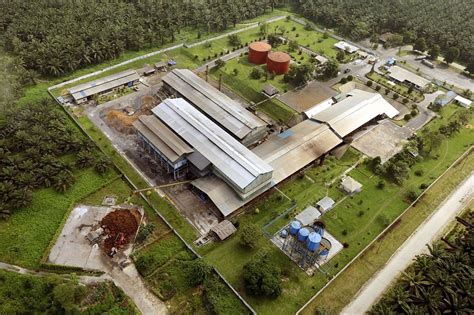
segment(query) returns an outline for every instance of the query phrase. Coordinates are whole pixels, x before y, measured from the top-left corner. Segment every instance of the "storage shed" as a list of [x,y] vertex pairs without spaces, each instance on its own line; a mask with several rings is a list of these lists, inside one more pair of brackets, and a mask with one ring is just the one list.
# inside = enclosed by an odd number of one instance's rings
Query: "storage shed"
[[228,220],[224,220],[219,223],[211,228],[211,231],[216,234],[218,238],[222,241],[229,237],[237,231],[237,230],[233,224]]
[[345,176],[343,180],[341,182],[341,186],[342,190],[348,194],[353,194],[357,193],[361,191],[362,185],[351,177],[349,176]]

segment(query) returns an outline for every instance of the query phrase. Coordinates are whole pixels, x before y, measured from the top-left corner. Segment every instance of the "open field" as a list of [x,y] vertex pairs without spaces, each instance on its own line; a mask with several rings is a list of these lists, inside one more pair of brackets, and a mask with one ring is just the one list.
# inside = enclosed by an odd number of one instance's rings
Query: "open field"
[[434,186],[430,188],[418,203],[412,207],[403,215],[399,224],[398,224],[380,239],[376,242],[349,267],[329,286],[314,300],[303,310],[302,314],[314,314],[314,310],[318,307],[323,307],[332,314],[339,313],[351,300],[364,283],[370,279],[388,260],[392,255],[413,232],[449,194],[472,170],[474,166],[474,155],[472,152],[445,174]]
[[[327,283],[330,276],[334,275],[340,270],[367,245],[407,207],[406,194],[408,190],[421,191],[420,184],[428,185],[436,178],[468,148],[474,138],[474,130],[465,127],[459,133],[444,141],[441,147],[429,157],[415,164],[410,171],[410,176],[401,187],[385,180],[372,173],[365,164],[361,164],[348,174],[363,184],[362,192],[350,198],[345,198],[333,209],[322,217],[326,224],[328,231],[340,241],[349,244],[346,248],[323,267],[326,274],[320,273],[310,278],[305,274],[266,239],[262,239],[259,247],[250,251],[242,247],[239,243],[237,235],[221,244],[207,249],[205,257],[219,269],[245,297],[245,292],[241,275],[243,265],[255,255],[267,254],[273,264],[280,267],[286,280],[282,282],[283,292],[278,299],[258,299],[246,296],[257,311],[263,314],[269,314],[278,309],[285,313],[295,312],[300,306]],[[262,227],[266,223],[272,218],[285,211],[292,203],[276,192],[274,192],[255,206],[259,208],[259,214],[250,211],[239,218],[240,223],[250,221]],[[313,202],[324,195],[324,186],[319,183],[310,188],[309,180],[301,177],[281,185],[280,190],[291,198],[297,200],[298,210],[302,210],[309,202]],[[426,129],[433,130],[451,120],[456,107],[449,106],[441,113],[443,117],[428,125]],[[327,163],[321,167],[315,167],[311,169],[317,177],[309,175],[310,171],[305,173],[316,181],[324,168],[331,169],[331,163]],[[271,226],[271,232],[275,231],[293,216],[289,214],[286,220],[282,219],[277,221],[276,227]],[[352,282],[358,282],[364,275],[364,268],[360,268]],[[337,190],[335,183],[329,190],[329,195],[337,199],[341,197],[336,194]],[[382,191],[377,186],[380,181],[386,183]],[[416,170],[422,170],[422,176],[413,175]],[[348,168],[347,164],[344,168],[340,166],[336,167],[341,171]],[[335,173],[327,178],[334,178]],[[339,296],[348,297],[347,293]],[[303,189],[307,184],[308,190]],[[354,273],[349,274],[354,278]]]
[[71,189],[64,194],[58,193],[51,188],[41,189],[34,192],[31,206],[15,211],[8,220],[0,221],[0,238],[3,240],[0,243],[0,260],[6,262],[32,268],[38,268],[43,255],[65,216],[73,203],[77,202],[102,186],[109,180],[117,176],[115,172],[110,171],[104,176],[99,175],[92,169],[78,171],[74,174],[76,178],[76,182]]

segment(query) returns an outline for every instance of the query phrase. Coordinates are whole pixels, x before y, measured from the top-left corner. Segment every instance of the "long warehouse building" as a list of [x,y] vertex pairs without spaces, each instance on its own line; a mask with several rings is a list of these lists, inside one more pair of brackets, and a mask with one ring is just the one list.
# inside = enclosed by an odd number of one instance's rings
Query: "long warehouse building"
[[[167,99],[159,105],[152,109],[154,115],[171,130],[183,140],[195,151],[199,152],[202,158],[211,164],[213,172],[231,186],[240,199],[245,199],[253,195],[261,189],[270,185],[273,169],[254,153],[228,134],[186,101],[186,100],[178,98],[179,99]],[[165,140],[168,136],[162,133],[160,136],[164,138],[166,143],[170,143],[174,141],[173,139]]]
[[343,138],[355,131],[362,126],[377,117],[382,116],[386,116],[392,118],[400,113],[378,93],[372,93],[355,89],[346,94],[344,98],[326,109],[310,117],[319,122],[325,123],[333,129],[339,137]]
[[91,99],[95,95],[99,95],[107,93],[117,88],[122,87],[131,87],[138,83],[140,78],[138,74],[135,70],[128,70],[117,73],[82,84],[76,86],[67,90],[77,104],[83,103]]
[[163,78],[164,87],[166,88],[177,97],[181,97],[185,99],[210,119],[242,143],[247,146],[257,142],[263,138],[267,132],[267,126],[265,122],[246,109],[240,104],[215,88],[188,69],[175,69]]

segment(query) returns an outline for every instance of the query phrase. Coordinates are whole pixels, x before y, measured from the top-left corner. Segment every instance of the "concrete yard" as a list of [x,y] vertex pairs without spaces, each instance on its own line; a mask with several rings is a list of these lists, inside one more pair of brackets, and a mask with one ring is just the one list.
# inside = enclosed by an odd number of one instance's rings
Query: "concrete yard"
[[99,270],[103,270],[105,260],[107,259],[97,245],[92,246],[86,238],[86,236],[92,229],[98,227],[101,219],[113,210],[109,207],[94,207],[82,205],[78,205],[72,211],[66,222],[56,243],[53,247],[49,255],[48,261],[54,264],[72,266],[88,269]]
[[386,161],[403,149],[403,145],[406,139],[411,136],[411,131],[406,128],[400,127],[391,121],[389,120],[384,120],[379,124],[369,127],[365,130],[360,131],[354,136],[355,140],[351,144],[355,149],[372,158],[379,156],[384,163]]

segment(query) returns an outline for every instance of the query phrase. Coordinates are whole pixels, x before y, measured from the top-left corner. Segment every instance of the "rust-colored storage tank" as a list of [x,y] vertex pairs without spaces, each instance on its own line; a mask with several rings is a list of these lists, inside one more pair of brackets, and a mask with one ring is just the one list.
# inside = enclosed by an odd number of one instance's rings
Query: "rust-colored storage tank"
[[249,49],[248,58],[249,62],[255,64],[264,64],[267,60],[267,56],[269,52],[270,52],[272,47],[268,44],[264,42],[254,42],[249,45]]
[[291,59],[289,55],[283,52],[272,52],[268,54],[267,61],[267,70],[272,73],[279,74],[284,74],[288,72],[290,61]]

